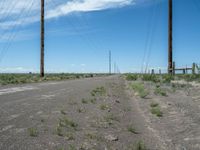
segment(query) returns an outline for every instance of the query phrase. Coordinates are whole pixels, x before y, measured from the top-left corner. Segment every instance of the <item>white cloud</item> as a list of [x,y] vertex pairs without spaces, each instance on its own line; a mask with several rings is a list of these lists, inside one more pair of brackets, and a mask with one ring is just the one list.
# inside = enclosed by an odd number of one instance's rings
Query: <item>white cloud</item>
[[[134,4],[134,0],[70,0],[63,2],[63,0],[46,0],[46,19],[50,19],[62,16],[67,15],[73,12],[81,12],[98,11],[107,9],[111,8],[115,8],[122,7],[128,5]],[[8,0],[0,2],[0,28],[4,28],[4,29],[12,27],[14,25],[22,25],[20,24],[26,25],[34,22],[39,21],[40,17],[39,18],[40,8],[40,0]]]

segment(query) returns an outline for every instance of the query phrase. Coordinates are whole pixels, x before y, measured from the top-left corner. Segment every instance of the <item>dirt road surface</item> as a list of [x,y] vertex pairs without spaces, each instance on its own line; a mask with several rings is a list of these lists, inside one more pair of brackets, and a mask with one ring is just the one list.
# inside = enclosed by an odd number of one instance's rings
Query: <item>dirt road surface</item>
[[[121,76],[111,76],[109,77],[104,77],[57,82],[40,83],[14,86],[0,87],[0,150],[74,150],[78,149],[99,150],[137,150],[139,146],[149,150],[200,150],[200,98],[199,87],[190,87],[189,92],[185,92],[183,88],[173,93],[169,93],[167,97],[157,96],[151,94],[148,98],[144,99],[139,98],[132,93],[135,93],[128,88],[128,84]],[[163,112],[163,117],[157,117],[150,112],[150,104],[154,101],[159,103]]]

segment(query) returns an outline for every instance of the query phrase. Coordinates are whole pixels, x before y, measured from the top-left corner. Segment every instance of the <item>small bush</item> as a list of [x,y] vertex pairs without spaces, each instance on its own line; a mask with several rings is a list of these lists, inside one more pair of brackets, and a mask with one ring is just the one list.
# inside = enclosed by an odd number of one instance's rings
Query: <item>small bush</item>
[[29,131],[29,135],[32,137],[37,137],[38,136],[38,132],[36,128],[29,128],[28,131]]
[[140,83],[135,83],[131,84],[132,89],[136,91],[137,93],[138,91],[139,96],[142,98],[144,98],[148,96],[149,92],[145,90],[144,85]]
[[146,74],[142,76],[142,80],[145,81],[151,81],[155,83],[161,82],[160,81],[159,76],[155,75],[148,75]]
[[140,141],[136,144],[136,150],[147,150],[145,145],[144,142]]
[[66,118],[59,119],[59,126],[62,127],[70,127],[76,129],[76,128],[78,125],[78,124],[74,122],[75,121],[69,119],[65,117]]
[[127,128],[128,131],[134,134],[138,134],[139,133],[135,131],[137,130],[131,125],[130,124]]
[[135,74],[130,74],[126,75],[126,80],[131,81],[136,81],[138,78],[139,77]]
[[154,92],[156,95],[167,96],[167,94],[165,90],[160,88],[156,88]]
[[162,110],[161,112],[160,107],[152,107],[151,109],[151,113],[157,116],[158,117],[162,117],[163,115]]
[[94,96],[105,96],[106,94],[106,89],[103,87],[97,87],[97,88],[91,91],[91,95]]
[[152,102],[150,106],[153,107],[158,107],[160,105],[158,103]]
[[88,104],[88,100],[87,100],[83,98],[82,101],[83,104]]

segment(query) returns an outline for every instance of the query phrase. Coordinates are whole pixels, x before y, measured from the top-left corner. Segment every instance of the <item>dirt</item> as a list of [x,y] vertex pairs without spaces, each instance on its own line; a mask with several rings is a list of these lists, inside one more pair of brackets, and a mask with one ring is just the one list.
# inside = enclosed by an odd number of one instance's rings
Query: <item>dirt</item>
[[[151,93],[145,98],[140,98],[129,86],[129,82],[125,81],[122,76],[112,76],[110,77],[105,77],[59,82],[34,84],[28,85],[33,88],[29,90],[20,90],[14,91],[9,89],[18,89],[18,87],[7,87],[6,90],[2,90],[0,97],[0,149],[5,150],[42,150],[46,149],[51,150],[88,150],[137,150],[139,145],[148,150],[200,150],[200,91],[200,86],[189,85],[176,88],[172,88],[171,85],[164,84],[160,86],[167,92],[167,96],[156,95],[154,92],[156,85],[151,82],[144,82],[145,88]],[[151,113],[151,102],[158,103],[160,108],[163,113],[163,117],[159,117]],[[20,85],[20,89],[27,89],[22,87]]]
[[[172,88],[171,84],[166,85],[164,84],[159,87],[163,89],[167,92],[167,96],[156,95],[154,92],[157,85],[149,81],[144,83],[146,89],[150,92],[149,96],[145,99],[138,98],[134,100],[136,100],[143,115],[146,121],[148,127],[160,141],[162,143],[163,149],[170,150],[200,150],[200,125],[199,127],[200,121],[200,90],[199,83],[189,82],[181,82],[177,81],[178,87]],[[158,117],[151,113],[151,103],[158,103],[163,113],[163,117]]]

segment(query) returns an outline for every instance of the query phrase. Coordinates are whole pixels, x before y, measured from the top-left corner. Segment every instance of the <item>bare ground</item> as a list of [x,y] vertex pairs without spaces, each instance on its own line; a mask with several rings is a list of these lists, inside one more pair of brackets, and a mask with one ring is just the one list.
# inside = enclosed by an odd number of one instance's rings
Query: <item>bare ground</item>
[[[0,87],[0,149],[5,150],[62,150],[86,149],[105,150],[137,150],[139,145],[149,150],[200,150],[200,106],[200,87],[196,85],[173,89],[169,86],[163,85],[167,92],[167,96],[159,96],[154,94],[155,85],[152,83],[145,83],[145,87],[150,93],[146,99],[142,99],[134,95],[134,91],[129,88],[128,83],[122,77],[116,76],[99,78],[83,79],[71,81],[42,83],[38,84],[25,85],[18,87]],[[151,106],[152,101],[158,103],[163,113],[163,117],[158,117],[151,113]]]

